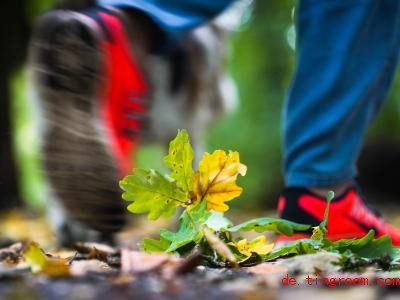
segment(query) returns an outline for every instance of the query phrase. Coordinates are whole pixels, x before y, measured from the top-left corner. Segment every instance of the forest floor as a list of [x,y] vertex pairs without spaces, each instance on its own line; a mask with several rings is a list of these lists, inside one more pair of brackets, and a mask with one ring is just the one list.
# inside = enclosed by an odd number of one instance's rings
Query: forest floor
[[[205,299],[327,299],[338,299],[342,297],[348,299],[400,299],[400,280],[399,271],[385,272],[372,268],[365,268],[361,272],[343,273],[336,264],[339,256],[334,253],[321,253],[291,257],[240,269],[214,269],[200,265],[199,256],[195,254],[187,258],[180,258],[163,255],[152,255],[139,252],[137,245],[144,236],[151,236],[159,228],[166,225],[156,221],[151,227],[146,219],[140,219],[118,236],[119,246],[114,247],[86,242],[79,244],[73,249],[60,249],[55,246],[55,238],[44,218],[33,217],[19,211],[15,211],[1,216],[0,228],[0,299],[20,300],[31,299],[61,300],[68,299]],[[43,273],[33,273],[22,255],[27,240],[35,241],[52,257],[68,260],[70,266],[69,273],[59,276]],[[386,207],[385,213],[396,225],[400,224],[400,207]],[[233,218],[240,221],[250,217],[237,213]]]

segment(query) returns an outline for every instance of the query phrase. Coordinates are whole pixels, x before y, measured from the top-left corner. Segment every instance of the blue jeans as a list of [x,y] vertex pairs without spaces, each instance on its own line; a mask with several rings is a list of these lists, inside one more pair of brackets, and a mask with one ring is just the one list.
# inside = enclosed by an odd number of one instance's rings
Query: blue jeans
[[391,82],[393,78],[398,58],[400,42],[400,1],[396,0],[302,0],[299,7],[298,24],[297,67],[284,109],[283,120],[284,154],[284,172],[287,186],[328,187],[353,179],[356,174],[356,163],[365,132],[384,102]]
[[141,10],[147,14],[167,32],[173,35],[178,35],[186,30],[190,29],[203,23],[211,19],[220,13],[231,4],[235,0],[97,0],[98,4],[102,5],[106,5],[123,8],[132,8]]
[[[356,175],[356,162],[366,129],[376,115],[384,101],[393,78],[398,58],[400,43],[400,0],[301,0],[298,8],[297,47],[297,66],[283,111],[284,173],[287,186],[322,187],[329,187],[351,179]],[[233,1],[226,0],[99,0],[99,4],[105,4],[121,7],[132,7],[142,10],[151,16],[165,31],[176,34],[205,22],[219,13]]]

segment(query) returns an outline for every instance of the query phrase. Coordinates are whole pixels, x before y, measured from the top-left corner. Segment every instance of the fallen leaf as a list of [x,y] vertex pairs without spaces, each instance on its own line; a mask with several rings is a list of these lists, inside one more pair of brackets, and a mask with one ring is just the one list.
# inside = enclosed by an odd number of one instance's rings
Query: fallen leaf
[[260,236],[256,238],[249,242],[248,243],[247,239],[242,239],[236,242],[231,242],[227,244],[233,246],[239,251],[239,252],[245,256],[240,262],[244,261],[251,257],[253,252],[259,255],[265,255],[269,253],[274,247],[274,243],[267,244],[265,236]]
[[23,244],[21,243],[16,243],[8,247],[0,249],[0,262],[3,263],[8,266],[16,265],[17,264],[21,261],[23,253]]
[[95,259],[89,259],[87,260],[74,260],[71,264],[70,268],[69,269],[71,275],[78,276],[83,276],[89,273],[107,273],[112,271],[112,268],[106,263],[102,261]]
[[38,244],[34,242],[29,242],[26,246],[24,257],[30,266],[33,273],[40,273],[44,274],[49,277],[63,277],[71,275],[69,269],[69,260],[53,257],[48,257]]
[[288,273],[290,269],[286,266],[282,265],[278,265],[274,263],[270,263],[266,262],[267,263],[262,263],[255,266],[243,268],[243,270],[249,273],[263,275],[272,273],[276,274],[277,273]]
[[138,273],[152,271],[156,269],[160,269],[169,266],[174,266],[180,263],[182,259],[166,254],[149,254],[136,251],[132,251],[127,249],[121,249],[121,268],[122,272],[129,273],[129,272]]
[[112,247],[108,245],[99,243],[91,242],[79,242],[74,245],[74,247],[79,253],[90,254],[95,248],[97,252],[101,252],[105,255],[113,255],[119,252]]

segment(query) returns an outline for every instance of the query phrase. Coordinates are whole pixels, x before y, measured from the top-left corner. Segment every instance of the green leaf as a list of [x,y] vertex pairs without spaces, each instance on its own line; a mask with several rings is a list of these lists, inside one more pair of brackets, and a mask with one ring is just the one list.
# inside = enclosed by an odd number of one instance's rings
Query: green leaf
[[321,242],[317,240],[305,239],[301,239],[285,245],[273,251],[266,255],[262,256],[264,261],[268,261],[276,259],[293,255],[312,254],[317,252],[321,250]]
[[327,239],[320,240],[312,239],[301,239],[283,246],[280,248],[273,251],[266,256],[262,256],[264,261],[268,261],[292,255],[310,254],[322,251],[334,252],[349,257],[353,255],[365,259],[381,257],[387,255],[391,257],[393,264],[399,258],[400,252],[398,247],[392,246],[390,236],[383,236],[377,239],[374,239],[374,232],[372,229],[369,233],[360,239],[344,239],[333,242]]
[[207,220],[210,217],[211,213],[205,209],[208,207],[206,201],[202,201],[202,202],[192,209],[186,209],[181,215],[177,233],[172,232],[164,229],[160,230],[160,235],[162,238],[171,242],[169,246],[166,250],[166,252],[172,252],[183,246],[184,246],[192,242],[199,242],[202,236],[200,228]]
[[370,230],[367,235],[360,239],[344,239],[333,242],[324,239],[324,248],[329,251],[335,251],[341,253],[345,253],[347,250],[361,257],[368,258],[374,258],[379,257],[384,255],[388,255],[394,258],[394,259],[398,257],[398,248],[393,246],[392,247],[392,242],[390,237],[386,235],[374,240],[374,231]]
[[245,231],[249,231],[254,230],[259,233],[267,231],[274,231],[275,233],[289,235],[287,236],[293,235],[294,231],[304,231],[310,229],[311,226],[297,223],[283,219],[275,218],[263,217],[265,218],[259,218],[251,220],[235,226],[228,229],[228,231],[232,232]]
[[171,181],[166,177],[154,170],[134,169],[133,174],[126,177],[120,182],[120,187],[125,191],[122,196],[123,199],[129,201],[134,201],[128,206],[128,210],[134,213],[148,213],[148,218],[152,220],[158,219],[161,216],[168,218],[175,214],[177,205],[185,205],[188,199],[185,193],[179,189],[175,181]]
[[170,246],[171,242],[161,237],[160,240],[152,239],[148,238],[144,238],[143,243],[141,246],[141,250],[147,252],[164,252]]
[[193,182],[194,174],[192,164],[194,156],[194,153],[190,144],[189,138],[188,134],[186,130],[179,130],[177,135],[175,139],[170,142],[169,147],[169,151],[168,155],[164,157],[164,162],[167,167],[171,169],[171,177],[177,180],[177,185],[187,192],[192,191],[193,187]]
[[211,215],[207,220],[205,224],[209,228],[214,230],[215,231],[219,231],[222,229],[226,229],[231,226],[232,226],[232,222],[227,218],[226,218],[222,212],[210,211],[211,213]]
[[364,247],[374,239],[374,231],[370,230],[365,236],[359,239],[343,239],[335,241],[331,241],[327,239],[323,239],[323,244],[324,248],[333,251],[341,252],[343,253],[348,250],[349,251],[353,252]]

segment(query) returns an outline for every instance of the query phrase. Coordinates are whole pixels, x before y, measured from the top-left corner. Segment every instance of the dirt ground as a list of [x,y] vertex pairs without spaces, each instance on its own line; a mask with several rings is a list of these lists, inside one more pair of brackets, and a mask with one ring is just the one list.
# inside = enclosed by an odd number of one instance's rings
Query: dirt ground
[[[0,299],[61,299],[111,299],[115,300],[124,299],[261,299],[338,299],[342,297],[346,299],[400,299],[400,290],[396,286],[382,287],[376,285],[373,281],[375,275],[386,279],[390,274],[351,274],[327,273],[319,275],[334,278],[344,277],[349,278],[358,278],[362,276],[370,279],[370,286],[342,286],[330,287],[323,285],[308,285],[305,279],[308,275],[302,273],[294,275],[292,271],[278,267],[273,264],[264,264],[259,266],[257,271],[243,270],[211,269],[199,267],[187,274],[174,274],[169,277],[162,276],[159,271],[153,271],[141,273],[121,273],[115,270],[107,273],[89,273],[83,276],[55,279],[50,279],[42,275],[33,275],[27,270],[21,270],[17,273],[0,275]],[[299,285],[287,286],[282,285],[282,279],[286,278],[287,271],[291,278],[296,278]],[[317,275],[311,275],[314,279]]]
[[[61,300],[66,299],[205,299],[327,299],[400,299],[400,272],[382,272],[372,268],[365,269],[360,273],[342,273],[335,263],[339,256],[333,253],[323,253],[299,256],[239,269],[214,269],[199,265],[200,261],[196,255],[184,259],[159,255],[148,255],[137,251],[137,245],[144,236],[150,236],[157,229],[167,224],[156,223],[149,227],[149,221],[141,219],[127,230],[119,235],[119,247],[109,247],[104,245],[85,243],[76,249],[56,249],[54,236],[45,220],[14,211],[2,217],[0,223],[0,299],[20,300],[31,299]],[[35,240],[46,252],[56,257],[68,258],[71,263],[71,275],[54,277],[41,273],[35,274],[25,262],[14,258],[19,256],[20,244],[14,243],[29,240]],[[397,213],[400,209],[387,209],[394,223],[399,224],[400,219]],[[241,221],[246,217],[238,214],[235,219]]]

